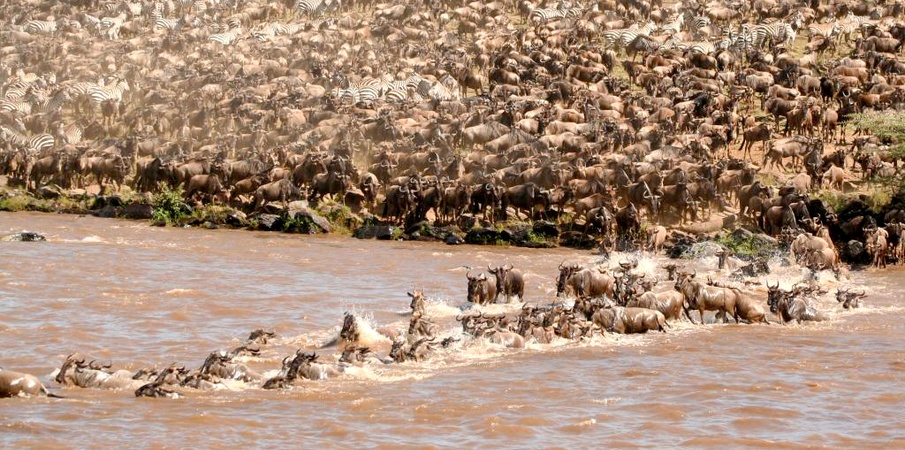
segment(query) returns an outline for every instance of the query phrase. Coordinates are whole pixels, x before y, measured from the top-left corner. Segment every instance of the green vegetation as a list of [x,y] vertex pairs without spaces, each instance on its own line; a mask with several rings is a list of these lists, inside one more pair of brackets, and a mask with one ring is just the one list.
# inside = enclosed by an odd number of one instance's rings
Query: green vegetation
[[349,207],[341,203],[331,202],[324,202],[315,210],[328,220],[333,228],[333,232],[343,234],[351,234],[353,230],[361,226],[365,223],[359,216],[353,213]]
[[208,204],[193,211],[191,215],[203,222],[222,223],[226,220],[227,216],[233,209],[227,206],[210,204]]
[[746,236],[736,236],[731,234],[727,234],[716,237],[715,241],[728,249],[738,255],[743,255],[754,256],[764,254],[768,254],[778,250],[775,245],[766,240],[760,238],[756,235]]
[[851,116],[850,122],[858,129],[868,130],[872,134],[885,142],[889,144],[889,156],[899,159],[905,158],[905,112],[893,111],[869,111],[862,113]]
[[0,211],[16,212],[29,210],[30,202],[31,198],[24,195],[14,195],[16,196],[7,197],[0,199]]
[[840,211],[842,208],[848,201],[851,196],[837,190],[824,190],[818,191],[814,196],[824,202],[824,204],[836,211]]
[[180,187],[173,190],[167,188],[155,195],[152,201],[152,221],[170,225],[177,224],[191,216],[193,213],[192,209],[183,201],[183,189]]

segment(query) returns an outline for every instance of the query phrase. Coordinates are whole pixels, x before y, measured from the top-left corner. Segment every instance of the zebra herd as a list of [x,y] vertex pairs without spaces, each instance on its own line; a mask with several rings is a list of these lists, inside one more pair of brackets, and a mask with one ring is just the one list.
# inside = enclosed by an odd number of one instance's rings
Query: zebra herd
[[363,101],[368,103],[381,100],[391,103],[395,102],[414,101],[419,102],[426,99],[448,101],[460,98],[460,87],[457,81],[448,74],[433,82],[418,74],[414,74],[403,80],[395,80],[392,75],[386,74],[380,77],[365,77],[357,81],[350,81],[346,76],[338,76],[336,80],[341,87],[334,88],[329,95],[341,104],[353,105]]
[[[788,45],[794,42],[805,21],[800,12],[783,19],[768,18],[761,23],[739,23],[737,27],[723,26],[718,37],[712,39],[707,28],[712,26],[712,20],[706,15],[697,15],[686,9],[658,26],[652,21],[634,23],[627,27],[602,31],[599,36],[603,47],[615,50],[628,48],[648,54],[658,50],[676,50],[710,54],[729,49],[741,51],[764,48],[771,45],[782,44]],[[806,26],[810,37],[822,35],[826,40],[844,38],[849,42],[853,34],[863,26],[875,24],[876,20],[866,16],[857,16],[849,10],[847,17],[824,23],[811,23]],[[538,25],[561,19],[579,19],[586,10],[567,1],[563,1],[554,6],[534,9],[529,16],[531,23]],[[696,39],[692,41],[679,40],[676,36],[685,30]]]

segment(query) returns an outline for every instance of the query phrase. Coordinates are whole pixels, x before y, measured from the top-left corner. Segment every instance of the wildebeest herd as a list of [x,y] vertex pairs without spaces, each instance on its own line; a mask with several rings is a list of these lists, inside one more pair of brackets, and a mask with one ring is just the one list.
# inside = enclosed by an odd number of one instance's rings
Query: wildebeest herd
[[[827,320],[815,300],[826,292],[814,283],[799,283],[786,290],[767,282],[766,299],[746,286],[698,279],[697,274],[671,264],[662,268],[664,274],[648,279],[648,271],[638,269],[638,260],[623,260],[614,268],[603,265],[560,264],[555,284],[557,297],[567,298],[547,305],[524,303],[524,275],[510,265],[491,267],[477,275],[467,272],[467,300],[472,306],[463,305],[464,313],[455,317],[462,329],[442,330],[438,322],[428,317],[428,301],[422,291],[409,292],[411,314],[407,327],[391,326],[375,329],[359,316],[347,312],[336,338],[312,348],[302,348],[283,358],[281,367],[264,374],[249,368],[239,357],[260,357],[277,336],[274,331],[254,330],[242,345],[232,349],[212,351],[197,370],[174,364],[164,367],[143,367],[136,370],[111,370],[112,363],[99,362],[79,353],[70,354],[53,376],[53,381],[64,387],[134,391],[135,396],[175,398],[195,390],[226,390],[239,381],[245,386],[267,389],[289,388],[298,380],[322,380],[345,375],[350,369],[429,360],[440,351],[459,351],[476,344],[518,349],[530,344],[546,345],[556,342],[576,342],[609,333],[630,334],[651,331],[666,332],[671,323],[686,319],[694,324],[692,311],[697,311],[700,323],[705,323],[705,312],[713,311],[715,321],[770,324],[768,309],[780,323]],[[53,395],[35,376],[0,370],[0,396]],[[865,294],[839,286],[835,297],[844,309],[857,308]],[[320,362],[316,349],[335,348],[338,358]],[[500,313],[490,314],[483,308],[498,302],[516,304]],[[654,291],[661,276],[668,286],[665,290]]]
[[[902,2],[756,0],[664,3],[660,0],[421,2],[394,5],[360,0],[301,0],[282,2],[199,0],[75,0],[59,2],[17,2],[5,6],[0,35],[0,174],[38,195],[97,184],[103,192],[129,186],[140,194],[181,187],[187,200],[228,203],[251,212],[302,197],[316,203],[327,197],[385,222],[415,224],[429,217],[465,229],[476,224],[519,218],[555,218],[560,224],[598,237],[603,244],[637,241],[643,219],[671,226],[738,209],[738,218],[776,237],[784,233],[830,235],[834,256],[815,251],[803,256],[814,267],[830,267],[841,259],[870,260],[877,266],[901,258],[901,212],[851,208],[838,212],[810,194],[821,185],[839,189],[859,171],[864,181],[897,173],[895,162],[876,137],[845,134],[852,113],[902,108],[905,103],[905,66],[900,57],[905,30]],[[756,176],[769,165],[789,182],[775,187]],[[763,160],[750,156],[762,146]]]

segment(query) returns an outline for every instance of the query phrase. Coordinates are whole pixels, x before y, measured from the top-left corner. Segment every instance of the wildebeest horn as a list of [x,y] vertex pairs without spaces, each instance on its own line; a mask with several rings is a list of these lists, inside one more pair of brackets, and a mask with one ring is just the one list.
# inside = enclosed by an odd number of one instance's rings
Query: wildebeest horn
[[470,280],[476,279],[471,274],[471,270],[467,271],[469,272],[466,272],[466,278]]
[[482,273],[481,274],[478,278],[478,279],[482,281],[487,279],[486,274]]
[[491,264],[489,262],[488,264],[488,271],[490,271],[492,273],[496,270],[498,269],[493,268]]
[[511,264],[507,264],[502,267],[506,270],[509,271],[513,269],[513,266]]

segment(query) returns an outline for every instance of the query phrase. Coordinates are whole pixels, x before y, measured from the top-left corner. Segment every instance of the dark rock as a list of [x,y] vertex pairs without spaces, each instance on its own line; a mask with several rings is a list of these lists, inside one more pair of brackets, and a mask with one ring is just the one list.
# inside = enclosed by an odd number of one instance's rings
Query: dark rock
[[110,205],[107,205],[98,209],[92,210],[91,214],[97,217],[106,218],[113,218],[118,217],[123,208]]
[[581,249],[592,249],[598,246],[595,238],[587,234],[576,231],[565,231],[559,235],[559,245],[565,247]]
[[121,210],[121,216],[127,219],[138,220],[151,220],[153,213],[153,209],[151,205],[139,203],[131,203]]
[[535,235],[541,236],[545,238],[555,238],[560,235],[560,231],[558,227],[555,223],[547,221],[535,221],[532,227],[532,230]]
[[25,242],[29,242],[46,241],[46,237],[36,232],[31,232],[26,231],[17,233],[5,236],[1,240],[7,242],[18,241]]
[[732,239],[737,240],[745,240],[753,238],[755,235],[754,233],[746,229],[742,228],[736,228],[730,235]]
[[870,258],[866,251],[864,243],[857,240],[851,240],[843,246],[842,256],[846,261],[853,262],[868,262]]
[[112,207],[123,207],[124,203],[121,197],[116,195],[112,195],[110,196],[99,196],[95,197],[90,208],[88,209],[95,210],[102,209],[109,206]]
[[777,239],[762,233],[756,233],[751,238],[754,243],[757,247],[779,247],[779,242]]
[[502,231],[491,228],[479,228],[469,230],[464,238],[466,243],[480,245],[493,245],[503,243],[508,243],[511,238],[511,233],[505,230]]
[[204,221],[200,226],[201,228],[213,230],[214,229],[218,229],[219,227],[215,223],[208,221]]
[[321,232],[328,233],[332,232],[332,227],[328,220],[313,210],[305,206],[296,206],[289,209],[288,216],[290,220],[308,225],[299,230],[301,232],[314,233]]
[[227,213],[224,219],[224,224],[233,227],[237,228],[241,228],[249,226],[249,222],[246,215],[240,211],[234,210]]
[[465,243],[465,241],[462,237],[458,235],[453,233],[450,233],[445,236],[444,242],[448,245],[460,245]]
[[257,229],[264,231],[281,231],[284,221],[282,217],[274,214],[261,214],[255,217],[257,221]]
[[280,215],[284,214],[288,209],[276,203],[266,203],[261,209],[262,214]]
[[366,225],[356,229],[353,233],[353,237],[360,239],[368,239],[389,240],[395,239],[399,234],[398,228],[394,226],[382,225]]
[[470,230],[474,228],[477,224],[477,219],[473,216],[469,214],[462,214],[458,219],[456,225],[462,230]]
[[42,186],[37,189],[35,193],[35,197],[42,199],[56,199],[61,197],[62,193],[58,187],[51,185],[46,186]]

